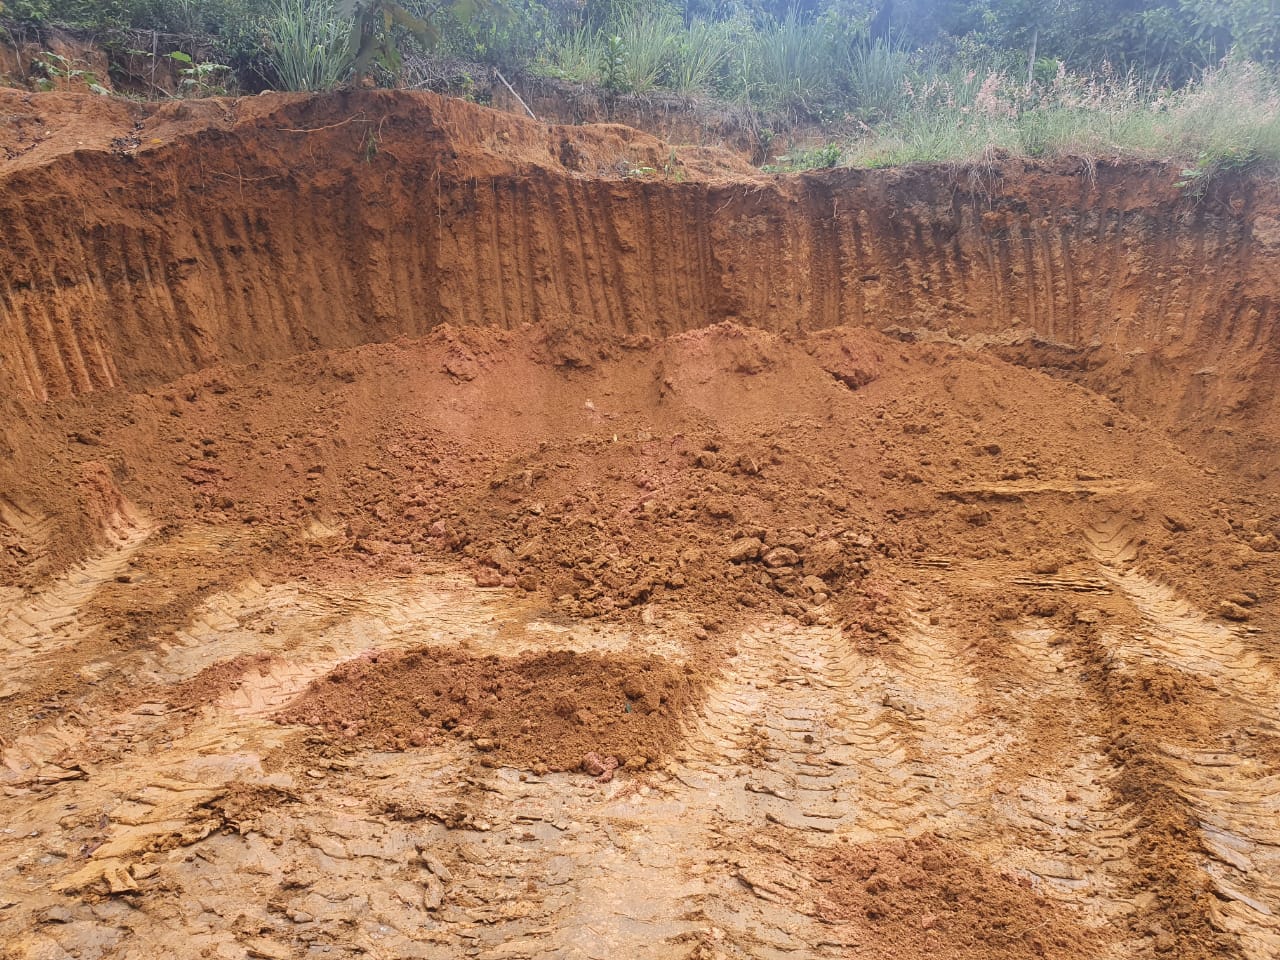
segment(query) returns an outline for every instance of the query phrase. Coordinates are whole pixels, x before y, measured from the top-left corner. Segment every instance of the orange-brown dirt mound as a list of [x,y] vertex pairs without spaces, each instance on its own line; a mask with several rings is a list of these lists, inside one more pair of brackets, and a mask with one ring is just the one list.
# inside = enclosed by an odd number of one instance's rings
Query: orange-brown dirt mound
[[945,960],[1019,960],[1035,958],[1073,958],[1100,954],[1102,945],[1096,935],[1073,924],[1053,902],[1033,890],[1025,879],[994,872],[953,845],[926,834],[913,840],[857,846],[840,845],[826,853],[813,872],[819,886],[818,912],[827,922],[854,921],[865,933],[854,954],[868,958],[935,957]]
[[557,770],[576,770],[590,753],[631,762],[636,769],[663,757],[679,735],[681,720],[699,701],[696,671],[655,658],[606,657],[569,650],[509,658],[469,656],[458,651],[428,648],[346,664],[315,683],[280,715],[281,722],[305,722],[382,749],[420,748],[451,734],[469,739],[502,764]]

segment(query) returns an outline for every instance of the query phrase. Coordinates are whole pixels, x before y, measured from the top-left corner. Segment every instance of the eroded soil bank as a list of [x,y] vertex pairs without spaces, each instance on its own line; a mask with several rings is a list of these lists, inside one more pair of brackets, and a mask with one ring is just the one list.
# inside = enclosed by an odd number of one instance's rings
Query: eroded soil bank
[[371,93],[146,106],[65,95],[0,95],[0,610],[0,942],[12,957],[250,956],[519,957],[1273,957],[1280,948],[1276,606],[1276,344],[1280,199],[1273,185],[1228,180],[1193,198],[1158,164],[758,175],[714,150],[673,147],[623,127],[550,128],[432,96]]

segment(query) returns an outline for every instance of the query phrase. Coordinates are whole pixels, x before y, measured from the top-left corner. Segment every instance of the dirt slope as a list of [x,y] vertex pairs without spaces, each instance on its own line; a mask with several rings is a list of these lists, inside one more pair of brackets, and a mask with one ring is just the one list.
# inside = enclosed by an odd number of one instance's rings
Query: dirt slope
[[1192,429],[1205,405],[1274,419],[1273,397],[1252,376],[1275,361],[1280,199],[1274,185],[1227,180],[1199,199],[1177,184],[1177,167],[1071,163],[1035,168],[1012,160],[979,170],[836,171],[791,178],[750,178],[726,157],[674,148],[623,127],[552,127],[424,94],[368,93],[144,105],[69,95],[35,96],[3,91],[5,287],[0,309],[3,375],[38,399],[170,378],[220,360],[245,362],[424,333],[438,323],[567,326],[616,337],[668,334],[727,319],[783,333],[854,323],[999,344],[1032,363],[1053,365],[1169,426]]
[[1197,203],[1160,167],[878,171],[772,179],[620,127],[550,128],[433,97],[371,93],[147,106],[63,95],[7,98],[0,110],[0,204],[8,226],[0,253],[0,944],[13,957],[372,955],[382,957],[1272,957],[1280,947],[1276,605],[1275,360],[1278,195],[1265,183],[1223,183]]

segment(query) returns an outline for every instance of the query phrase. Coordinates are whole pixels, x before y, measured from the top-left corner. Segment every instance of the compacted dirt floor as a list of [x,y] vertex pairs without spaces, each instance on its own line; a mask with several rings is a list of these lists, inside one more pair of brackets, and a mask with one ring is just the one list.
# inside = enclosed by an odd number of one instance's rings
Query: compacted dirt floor
[[[436,316],[387,335],[353,312],[345,344],[286,293],[219,288],[207,310],[247,318],[219,348],[124,336],[94,361],[67,303],[101,294],[93,322],[108,331],[142,300],[201,326],[144,268],[49,272],[43,315],[30,306],[43,278],[15,257],[1,276],[6,343],[24,343],[0,412],[0,954],[6,957],[955,958],[1280,957],[1280,657],[1274,640],[1278,504],[1261,421],[1274,389],[1274,326],[1214,361],[1242,387],[1220,407],[1197,346],[1139,368],[1130,348],[1085,364],[1092,335],[987,343],[905,330],[908,313],[795,324],[719,308],[629,329],[532,316],[459,324],[441,292]],[[98,147],[53,121],[91,106],[69,98],[12,100],[9,147],[9,183],[63,163],[132,170],[154,117],[97,116]],[[315,339],[253,352],[246,339],[273,306],[317,323]],[[574,173],[617,189],[691,191],[698,177],[776,189],[722,165],[635,189],[631,170]],[[489,163],[536,128],[466,107],[478,128]],[[154,197],[110,187],[111,218],[135,232]],[[82,253],[93,258],[98,214],[71,201],[59,230],[85,229]],[[187,275],[236,255],[209,247],[171,268]],[[228,134],[197,125],[198,153],[212,166]],[[291,130],[344,123],[341,111],[273,120]],[[55,377],[43,353],[109,376]],[[360,282],[338,261],[326,273],[337,298]],[[389,132],[376,159],[355,153],[358,176],[382,175]],[[243,243],[291,273],[280,249],[245,234]],[[230,205],[263,174],[244,171],[218,201]],[[648,295],[581,288],[582,304]],[[447,285],[413,270],[401,282]]]

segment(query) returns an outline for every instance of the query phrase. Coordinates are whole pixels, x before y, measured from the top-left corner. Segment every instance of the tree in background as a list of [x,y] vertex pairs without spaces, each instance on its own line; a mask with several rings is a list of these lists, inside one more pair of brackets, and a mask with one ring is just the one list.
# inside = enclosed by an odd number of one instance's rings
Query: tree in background
[[[1007,52],[1030,51],[1034,45],[1037,56],[1059,59],[1082,68],[1108,63],[1117,68],[1161,71],[1184,80],[1194,69],[1216,62],[1234,45],[1242,55],[1270,64],[1280,61],[1280,0],[1049,0],[882,0],[868,26],[873,36],[886,35],[889,28],[916,47],[967,40],[967,46]],[[834,0],[847,6],[852,0]]]
[[1201,34],[1218,39],[1219,44],[1228,43],[1233,44],[1241,55],[1265,63],[1280,63],[1280,0],[1182,0],[1182,6],[1193,15]]
[[[394,74],[400,69],[401,57],[394,28],[401,28],[425,46],[432,46],[439,38],[439,30],[428,21],[413,14],[393,0],[339,0],[337,11],[340,17],[352,21],[347,55],[358,86],[368,76],[375,64]],[[475,0],[456,0],[458,6]]]

